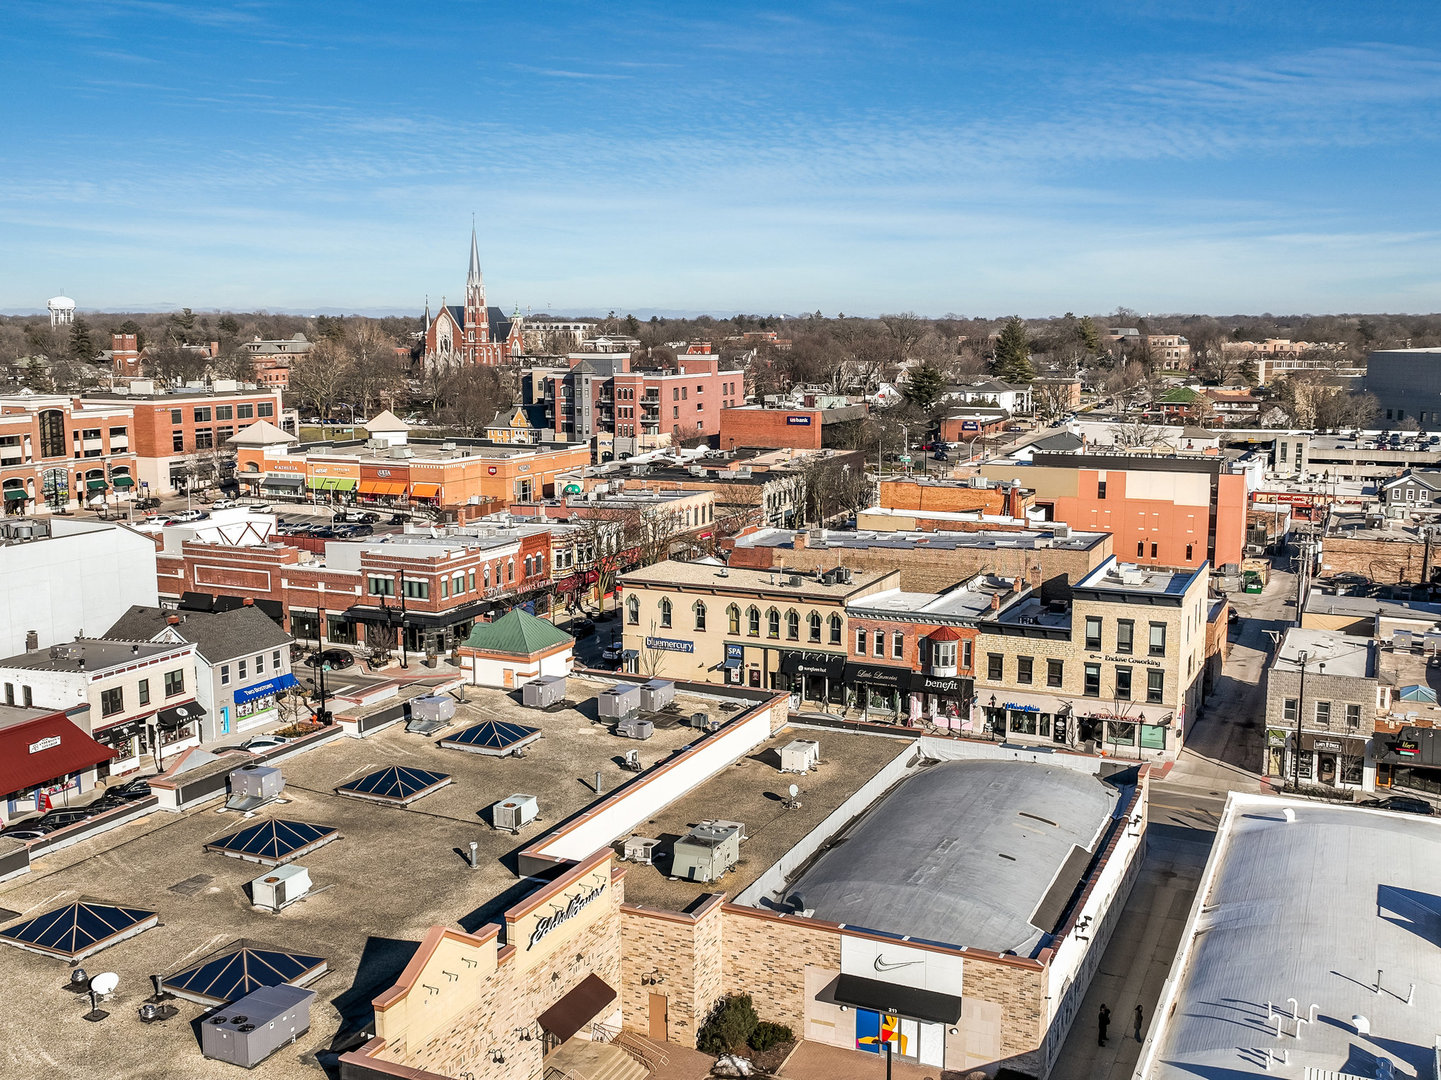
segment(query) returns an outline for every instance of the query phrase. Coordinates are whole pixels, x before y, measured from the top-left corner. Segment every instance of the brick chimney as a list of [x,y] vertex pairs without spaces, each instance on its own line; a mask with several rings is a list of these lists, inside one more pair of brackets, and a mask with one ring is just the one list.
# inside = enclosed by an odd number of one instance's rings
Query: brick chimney
[[179,625],[181,621],[180,615],[175,614],[171,614],[167,616],[166,622],[170,625]]
[[253,597],[246,596],[243,600],[243,606],[250,607],[254,606],[255,601]]
[[808,530],[798,530],[795,534],[793,542],[793,549],[797,551],[806,550],[808,539]]
[[998,610],[1000,606],[1000,595],[997,593],[993,593],[991,597],[990,607],[992,611]]

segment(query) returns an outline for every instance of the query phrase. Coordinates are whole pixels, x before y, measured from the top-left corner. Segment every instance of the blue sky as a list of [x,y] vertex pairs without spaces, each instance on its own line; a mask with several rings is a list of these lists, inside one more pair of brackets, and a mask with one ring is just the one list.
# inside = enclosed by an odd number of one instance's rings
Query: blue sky
[[414,310],[462,292],[471,213],[475,213],[491,303],[537,310],[1021,314],[1109,311],[1120,305],[1153,312],[1437,311],[1441,287],[1441,4],[1224,0],[1079,2],[697,4],[614,2],[271,3],[264,0],[7,0],[0,87],[0,310],[33,310],[62,289],[86,308]]

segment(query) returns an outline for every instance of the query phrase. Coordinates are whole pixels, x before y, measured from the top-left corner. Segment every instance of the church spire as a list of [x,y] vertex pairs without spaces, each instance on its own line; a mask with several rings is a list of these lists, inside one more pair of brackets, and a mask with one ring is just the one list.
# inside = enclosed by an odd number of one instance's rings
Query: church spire
[[478,285],[482,282],[478,249],[477,237],[475,225],[473,219],[470,259],[467,277],[467,285]]

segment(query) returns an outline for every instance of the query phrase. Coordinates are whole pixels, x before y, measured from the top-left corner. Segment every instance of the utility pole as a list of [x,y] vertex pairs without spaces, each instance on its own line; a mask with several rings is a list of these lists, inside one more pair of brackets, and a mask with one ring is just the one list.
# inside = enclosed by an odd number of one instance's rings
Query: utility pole
[[1305,704],[1304,696],[1306,669],[1309,658],[1308,653],[1303,650],[1298,655],[1298,661],[1300,665],[1300,682],[1294,738],[1294,744],[1292,749],[1293,759],[1293,785],[1299,791],[1299,774],[1301,745],[1301,727]]
[[406,613],[405,576],[403,570],[399,574],[401,614],[400,619],[400,639],[402,651],[401,668],[408,669],[408,660],[406,636]]

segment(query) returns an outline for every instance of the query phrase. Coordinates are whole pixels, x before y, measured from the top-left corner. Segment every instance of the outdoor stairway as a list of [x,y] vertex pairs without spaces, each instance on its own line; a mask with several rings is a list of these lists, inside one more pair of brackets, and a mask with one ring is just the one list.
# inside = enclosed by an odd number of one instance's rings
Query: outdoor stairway
[[546,1063],[545,1078],[549,1080],[557,1073],[566,1080],[649,1080],[651,1070],[633,1058],[627,1051],[612,1043],[589,1042],[574,1038],[549,1057]]

